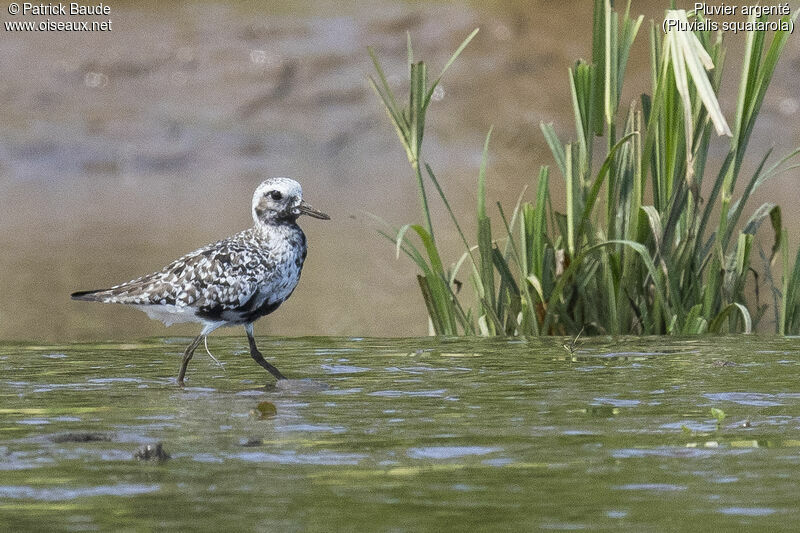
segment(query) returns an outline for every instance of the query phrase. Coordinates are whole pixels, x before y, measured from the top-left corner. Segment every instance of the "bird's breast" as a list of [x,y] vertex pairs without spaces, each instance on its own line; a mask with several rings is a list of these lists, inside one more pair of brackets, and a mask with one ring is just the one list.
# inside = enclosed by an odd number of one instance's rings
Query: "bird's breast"
[[262,288],[265,303],[272,304],[285,300],[293,291],[299,280],[306,254],[306,241],[303,233],[297,226],[291,227],[281,227],[279,231],[274,232],[264,243],[264,247],[267,259],[264,264],[268,270],[264,275],[265,282]]

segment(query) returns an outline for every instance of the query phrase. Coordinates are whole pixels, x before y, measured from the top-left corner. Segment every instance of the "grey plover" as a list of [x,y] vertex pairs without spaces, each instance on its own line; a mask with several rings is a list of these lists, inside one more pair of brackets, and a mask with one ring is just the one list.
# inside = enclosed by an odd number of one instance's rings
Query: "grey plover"
[[300,184],[290,178],[278,177],[263,181],[255,191],[251,207],[254,226],[235,235],[201,248],[182,257],[157,272],[106,289],[76,292],[71,295],[73,299],[135,306],[166,325],[181,322],[200,322],[204,328],[185,350],[177,380],[180,386],[184,385],[185,372],[195,350],[211,332],[222,326],[243,325],[248,338],[251,357],[277,379],[287,379],[280,371],[268,362],[258,350],[253,334],[253,321],[276,310],[292,293],[298,282],[307,252],[306,237],[295,221],[303,214],[326,221],[330,218],[304,201]]

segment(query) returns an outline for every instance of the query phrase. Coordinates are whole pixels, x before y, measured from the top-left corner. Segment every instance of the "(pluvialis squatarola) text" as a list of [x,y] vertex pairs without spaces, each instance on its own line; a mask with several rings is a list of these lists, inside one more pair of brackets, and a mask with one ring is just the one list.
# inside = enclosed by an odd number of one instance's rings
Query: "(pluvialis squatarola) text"
[[[734,33],[758,31],[769,31],[773,32],[782,31],[793,33],[794,29],[794,20],[791,16],[791,9],[788,3],[770,5],[708,4],[704,2],[695,2],[693,10],[688,13],[688,20],[668,16],[663,22],[662,27],[664,33],[671,31],[718,31]],[[754,20],[716,20],[716,17],[742,17],[754,17]],[[758,20],[764,16],[771,16],[782,17],[771,20]]]

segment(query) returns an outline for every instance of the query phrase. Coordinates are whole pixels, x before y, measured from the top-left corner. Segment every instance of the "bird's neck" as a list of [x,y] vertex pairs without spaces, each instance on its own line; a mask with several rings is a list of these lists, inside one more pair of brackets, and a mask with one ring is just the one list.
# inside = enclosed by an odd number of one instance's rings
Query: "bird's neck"
[[279,235],[287,236],[298,231],[300,229],[296,222],[297,217],[291,217],[293,218],[272,219],[265,221],[258,221],[253,228],[253,232],[258,236],[265,239],[269,239],[274,238]]

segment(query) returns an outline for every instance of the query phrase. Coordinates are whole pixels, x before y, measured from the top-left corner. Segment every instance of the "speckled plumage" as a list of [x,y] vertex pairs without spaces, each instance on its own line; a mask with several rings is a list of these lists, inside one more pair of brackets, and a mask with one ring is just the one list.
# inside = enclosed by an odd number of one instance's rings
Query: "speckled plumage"
[[204,322],[207,329],[227,325],[246,324],[273,311],[289,297],[297,284],[306,255],[306,242],[304,234],[297,225],[292,223],[273,226],[268,231],[255,227],[187,254],[159,271],[90,295],[93,301],[133,305],[168,324],[190,321]]
[[324,219],[329,218],[302,201],[302,191],[298,183],[288,178],[272,178],[264,182],[256,189],[252,203],[253,227],[237,234],[187,254],[157,272],[102,290],[78,292],[72,295],[73,299],[132,305],[169,325],[179,322],[201,322],[204,327],[199,339],[221,326],[245,325],[251,342],[251,353],[255,346],[252,336],[252,322],[276,310],[293,292],[299,280],[307,249],[305,235],[295,221],[302,214]]

